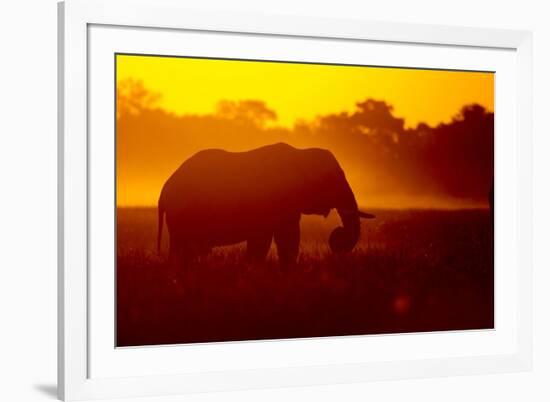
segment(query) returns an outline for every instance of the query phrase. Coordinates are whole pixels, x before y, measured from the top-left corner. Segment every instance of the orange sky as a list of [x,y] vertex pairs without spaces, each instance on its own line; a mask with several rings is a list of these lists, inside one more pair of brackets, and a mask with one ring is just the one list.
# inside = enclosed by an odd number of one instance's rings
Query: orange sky
[[[442,122],[448,122],[467,104],[477,103],[494,112],[494,73],[443,71],[394,68],[325,65],[267,62],[200,59],[150,56],[117,55],[117,85],[130,79],[142,83],[145,90],[161,95],[155,106],[178,115],[198,114],[207,115],[214,114],[219,100],[260,100],[277,113],[278,119],[270,124],[292,128],[297,119],[311,121],[317,116],[356,110],[356,103],[369,98],[383,100],[394,107],[393,115],[405,119],[405,127],[415,127],[420,121],[435,126]],[[117,205],[154,205],[164,182],[183,160],[199,150],[208,147],[222,147],[229,150],[247,150],[253,148],[244,135],[241,139],[234,133],[223,138],[226,143],[214,142],[217,134],[202,131],[201,135],[191,134],[180,126],[167,127],[165,122],[142,119],[117,121]],[[370,188],[368,183],[386,180],[360,171],[342,155],[337,156],[355,188]],[[392,196],[372,192],[356,193],[359,200],[366,199],[372,204],[397,207],[406,204],[397,193]],[[411,202],[406,205],[430,206],[430,196]],[[438,206],[451,207],[458,202],[454,199],[444,200],[438,199]],[[193,138],[169,137],[170,130]],[[157,127],[162,127],[162,133],[158,132]]]
[[494,74],[490,73],[364,67],[265,62],[118,55],[117,60],[117,82],[130,78],[142,81],[146,88],[161,95],[159,106],[178,114],[207,114],[213,112],[219,100],[261,99],[278,114],[277,124],[290,127],[298,119],[312,120],[317,115],[353,110],[356,102],[367,98],[382,99],[394,106],[395,115],[406,119],[406,127],[414,127],[420,121],[433,125],[450,120],[464,104],[479,103],[490,111],[494,111]]

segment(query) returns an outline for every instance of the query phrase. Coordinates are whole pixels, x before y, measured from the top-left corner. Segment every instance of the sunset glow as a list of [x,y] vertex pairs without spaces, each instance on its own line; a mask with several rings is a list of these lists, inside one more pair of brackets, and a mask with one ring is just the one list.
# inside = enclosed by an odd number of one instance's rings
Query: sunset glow
[[[230,151],[244,151],[272,143],[285,142],[297,147],[323,147],[333,152],[343,167],[360,203],[372,207],[399,208],[405,207],[450,209],[487,206],[486,189],[492,177],[492,126],[477,126],[457,134],[437,134],[427,143],[423,136],[424,126],[434,130],[443,123],[450,125],[463,119],[462,109],[477,104],[491,123],[494,110],[494,73],[352,66],[125,55],[118,55],[116,64],[117,98],[117,206],[155,205],[162,185],[174,170],[186,159],[202,149],[221,148]],[[425,151],[439,159],[439,165],[427,163],[421,170],[411,158],[415,147],[424,147],[433,142],[435,149]],[[454,171],[463,172],[463,178],[455,177],[454,182],[444,177]],[[471,152],[481,152],[484,156],[473,158]],[[490,130],[478,135],[471,130]],[[472,141],[478,142],[474,150],[468,143]],[[472,182],[473,190],[468,188],[468,181]]]
[[405,333],[494,329],[494,73],[472,72],[151,56],[118,55],[116,61],[115,159],[116,171],[116,347],[121,347]]
[[118,55],[117,60],[117,81],[121,82],[129,78],[142,81],[148,89],[161,95],[158,106],[178,114],[205,114],[214,112],[218,100],[260,99],[277,112],[277,124],[291,127],[297,119],[310,120],[321,114],[353,110],[356,102],[367,97],[384,100],[394,106],[396,116],[404,118],[407,127],[411,127],[422,121],[431,125],[450,121],[463,104],[478,103],[490,111],[494,111],[494,75],[489,73],[406,69],[398,68],[299,64],[295,63],[260,62],[163,57],[132,56]]

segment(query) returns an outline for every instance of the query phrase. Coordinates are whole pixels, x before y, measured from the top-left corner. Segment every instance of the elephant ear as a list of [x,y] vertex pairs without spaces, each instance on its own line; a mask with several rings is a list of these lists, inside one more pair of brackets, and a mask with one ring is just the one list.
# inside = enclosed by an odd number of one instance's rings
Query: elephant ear
[[295,207],[298,211],[308,214],[327,214],[331,209],[337,205],[335,185],[341,177],[344,177],[342,170],[334,157],[329,151],[317,148],[295,150],[290,158],[284,162],[281,171],[287,173],[283,181],[287,187],[285,192],[289,203]]

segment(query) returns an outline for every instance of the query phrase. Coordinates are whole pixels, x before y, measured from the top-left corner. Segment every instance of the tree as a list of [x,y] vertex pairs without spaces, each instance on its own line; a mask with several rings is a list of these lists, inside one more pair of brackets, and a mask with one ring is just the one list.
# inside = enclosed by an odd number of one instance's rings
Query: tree
[[255,100],[245,100],[237,101],[223,100],[217,103],[216,115],[222,118],[231,120],[243,124],[251,124],[258,127],[265,127],[268,121],[274,121],[277,119],[277,115],[273,110],[269,109],[263,101]]
[[116,97],[117,119],[118,119],[125,114],[131,114],[135,115],[140,113],[143,109],[151,109],[156,106],[161,97],[160,94],[152,92],[146,88],[140,80],[128,79],[117,83]]

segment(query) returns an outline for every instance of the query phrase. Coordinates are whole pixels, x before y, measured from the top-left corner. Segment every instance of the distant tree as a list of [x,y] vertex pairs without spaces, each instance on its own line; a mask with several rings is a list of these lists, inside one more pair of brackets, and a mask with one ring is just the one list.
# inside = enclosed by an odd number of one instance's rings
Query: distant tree
[[380,140],[389,140],[395,143],[399,142],[399,137],[403,134],[404,128],[404,119],[400,118],[396,118],[393,114],[393,107],[385,102],[371,99],[356,103],[357,111],[351,117],[354,124],[362,128],[364,133]]
[[493,173],[494,151],[494,115],[478,104],[464,106],[450,123],[441,124],[432,129],[420,152],[422,157],[418,160],[424,165],[425,175],[429,175],[432,179],[437,181],[442,192],[451,196],[460,197],[467,197],[480,200],[485,198],[491,184]]
[[277,120],[277,115],[273,110],[269,109],[263,101],[253,100],[245,100],[239,101],[223,100],[217,103],[216,115],[222,118],[232,120],[242,124],[251,124],[260,127],[264,127],[267,122]]
[[138,114],[145,109],[151,109],[157,106],[162,95],[151,91],[145,87],[142,81],[131,79],[127,79],[117,83],[116,97],[117,115],[118,120],[123,114]]
[[160,186],[165,179],[185,158],[202,149],[215,147],[238,151],[278,142],[285,142],[300,147],[319,147],[329,149],[337,156],[359,196],[367,200],[371,194],[381,195],[414,196],[464,200],[485,203],[493,175],[494,115],[479,105],[465,105],[450,122],[432,126],[421,122],[414,128],[405,128],[404,119],[395,116],[393,107],[384,101],[367,98],[357,103],[355,110],[318,116],[314,121],[298,120],[291,129],[268,124],[277,120],[277,113],[260,100],[223,100],[218,103],[215,113],[203,114],[175,114],[158,107],[160,96],[150,91],[140,81],[126,80],[117,84],[117,166],[122,169],[116,174],[138,184],[149,179],[152,187]]

